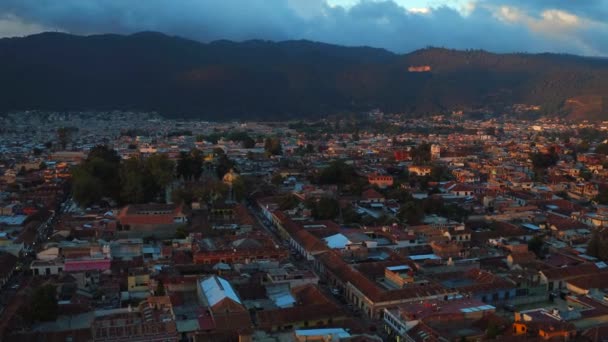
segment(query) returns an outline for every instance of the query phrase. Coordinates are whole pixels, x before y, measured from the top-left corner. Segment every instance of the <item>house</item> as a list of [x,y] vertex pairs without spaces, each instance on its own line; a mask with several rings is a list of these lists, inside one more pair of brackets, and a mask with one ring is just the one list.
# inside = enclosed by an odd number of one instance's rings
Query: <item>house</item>
[[43,276],[58,275],[62,273],[65,266],[64,265],[63,261],[57,259],[53,260],[35,260],[29,265],[33,275],[38,276]]
[[368,176],[368,181],[370,185],[378,186],[378,187],[383,189],[389,187],[393,186],[394,181],[392,176],[374,173],[369,175]]
[[311,327],[320,327],[338,325],[348,317],[347,313],[321,292],[318,287],[311,285],[306,285],[301,287],[292,289],[292,293],[298,304],[290,307],[260,311],[256,313],[257,322],[259,327],[264,330],[274,332],[294,329],[303,329]]
[[318,341],[323,342],[340,341],[347,338],[351,337],[349,332],[342,328],[319,328],[315,329],[299,329],[294,331],[294,341],[299,342]]
[[454,196],[459,197],[468,197],[473,196],[474,192],[474,188],[468,185],[464,184],[458,183],[449,188],[448,189],[448,193]]
[[317,271],[324,276],[331,287],[342,293],[346,301],[350,303],[368,317],[381,318],[385,308],[409,302],[444,298],[444,296],[455,294],[455,291],[450,290],[439,284],[424,282],[420,284],[412,284],[406,287],[388,289],[370,278],[383,277],[386,266],[394,266],[403,265],[406,260],[398,260],[382,262],[367,263],[358,267],[354,267],[345,262],[337,251],[329,251],[318,256],[316,265]]
[[401,149],[399,150],[395,150],[393,153],[394,159],[395,157],[395,161],[399,162],[404,161],[408,161],[412,160],[411,152],[409,150]]
[[240,298],[233,287],[226,279],[213,275],[199,280],[197,288],[198,297],[203,306],[203,310],[199,317],[199,325],[203,328],[200,330],[215,331],[247,331],[252,329],[252,325],[249,313],[243,304]]
[[601,270],[594,263],[586,263],[586,264],[541,270],[540,272],[540,283],[546,285],[548,291],[551,291],[559,289],[566,288],[567,282],[576,278],[596,273]]
[[150,294],[150,272],[143,268],[134,268],[129,270],[127,278],[127,291],[129,295],[129,298],[147,298]]
[[469,242],[471,239],[472,232],[470,229],[466,229],[464,225],[458,225],[460,226],[452,227],[449,228],[442,234],[446,237],[451,241],[462,242]]
[[383,204],[385,201],[385,197],[377,191],[374,189],[368,189],[362,193],[360,203],[373,205],[371,204]]
[[120,210],[117,217],[119,223],[117,235],[124,237],[140,237],[152,235],[159,237],[172,237],[175,233],[176,228],[188,222],[188,216],[183,210],[183,206],[171,204],[144,204],[140,205],[129,205]]
[[175,315],[169,297],[150,297],[147,301],[143,301],[134,309],[130,307],[128,308],[104,311],[95,314],[90,328],[93,336],[92,341],[138,342],[151,341],[159,341],[176,342],[180,340],[175,319]]
[[511,268],[518,266],[522,267],[522,265],[525,265],[533,263],[536,259],[536,255],[532,252],[528,251],[526,247],[526,251],[520,252],[512,253],[507,256],[507,265]]
[[431,166],[411,165],[409,166],[408,167],[408,172],[413,175],[420,176],[430,176],[432,171],[432,167]]
[[408,303],[385,309],[383,313],[383,320],[385,328],[392,340],[399,341],[422,341],[426,340],[441,341],[476,340],[485,336],[487,325],[492,324],[499,326],[507,325],[494,315],[496,307],[492,306],[475,299],[466,299],[461,296],[455,296],[446,300],[430,300]]
[[522,336],[536,337],[541,340],[558,340],[565,341],[572,340],[576,335],[576,326],[560,317],[559,313],[556,309],[549,311],[543,308],[524,311],[515,313],[515,317],[513,325],[513,334],[516,336]]

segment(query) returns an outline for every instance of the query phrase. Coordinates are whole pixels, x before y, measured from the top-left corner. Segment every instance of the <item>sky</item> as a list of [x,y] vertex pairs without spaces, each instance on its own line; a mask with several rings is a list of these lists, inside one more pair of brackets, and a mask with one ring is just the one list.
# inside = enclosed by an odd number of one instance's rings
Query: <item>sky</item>
[[403,53],[430,46],[464,49],[483,49],[495,52],[555,52],[608,57],[608,0],[0,0],[0,37],[24,36],[45,31],[58,31],[84,35],[104,33],[116,33],[127,34],[142,31],[157,31],[205,42],[221,39],[241,41],[250,39],[279,40],[304,39],[350,46],[369,46],[383,48],[399,53]]

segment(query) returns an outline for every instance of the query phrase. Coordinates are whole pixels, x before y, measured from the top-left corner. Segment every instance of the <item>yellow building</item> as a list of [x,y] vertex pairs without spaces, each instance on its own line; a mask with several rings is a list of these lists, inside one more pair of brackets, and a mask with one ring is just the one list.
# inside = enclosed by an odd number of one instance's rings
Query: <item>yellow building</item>
[[130,297],[143,298],[150,296],[150,290],[149,286],[150,282],[150,276],[148,272],[142,268],[136,268],[129,271],[127,282],[129,295]]

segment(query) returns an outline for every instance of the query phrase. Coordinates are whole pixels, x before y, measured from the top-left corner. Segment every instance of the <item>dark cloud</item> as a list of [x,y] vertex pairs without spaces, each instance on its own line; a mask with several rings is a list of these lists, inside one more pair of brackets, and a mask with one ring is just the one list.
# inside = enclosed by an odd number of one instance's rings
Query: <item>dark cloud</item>
[[13,35],[21,30],[25,34],[44,29],[60,30],[80,34],[107,33],[131,33],[146,30],[158,31],[204,41],[223,39],[241,40],[254,39],[284,40],[289,39],[308,39],[347,45],[368,45],[403,52],[431,45],[458,48],[481,48],[498,52],[521,51],[539,52],[544,51],[599,55],[608,55],[608,26],[600,19],[608,10],[605,0],[475,0],[467,12],[461,12],[451,7],[441,6],[430,9],[425,13],[413,13],[390,0],[364,0],[349,8],[329,6],[325,0],[81,0],[1,0],[0,5],[0,35]]

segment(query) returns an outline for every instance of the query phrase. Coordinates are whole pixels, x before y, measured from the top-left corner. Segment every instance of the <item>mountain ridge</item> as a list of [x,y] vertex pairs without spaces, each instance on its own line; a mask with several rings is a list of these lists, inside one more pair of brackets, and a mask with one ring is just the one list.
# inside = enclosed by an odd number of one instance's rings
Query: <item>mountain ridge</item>
[[[260,40],[237,42],[222,40],[204,43],[156,32],[141,32],[129,35],[111,34],[80,36],[56,32],[48,32],[26,37],[0,39],[0,73],[5,81],[0,84],[0,111],[36,109],[45,110],[95,110],[116,109],[157,111],[169,117],[198,117],[206,119],[265,119],[317,117],[338,112],[368,110],[374,108],[420,116],[449,110],[484,108],[496,112],[512,103],[540,104],[548,115],[569,115],[567,100],[577,97],[594,97],[593,110],[588,113],[577,106],[576,118],[602,119],[606,117],[605,96],[608,92],[608,59],[561,54],[495,53],[479,50],[457,50],[441,48],[425,48],[405,54],[396,54],[387,50],[369,47],[349,47],[303,40],[276,42]],[[428,72],[408,72],[410,66],[428,66]]]

